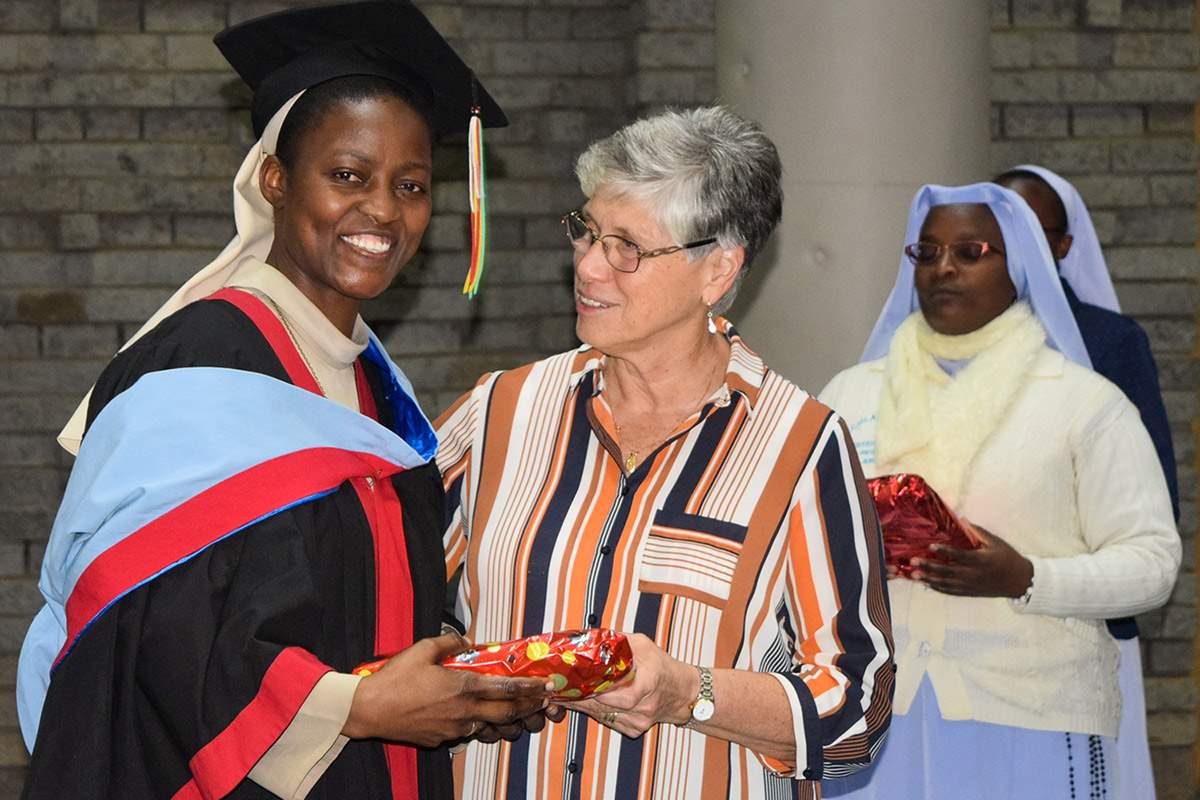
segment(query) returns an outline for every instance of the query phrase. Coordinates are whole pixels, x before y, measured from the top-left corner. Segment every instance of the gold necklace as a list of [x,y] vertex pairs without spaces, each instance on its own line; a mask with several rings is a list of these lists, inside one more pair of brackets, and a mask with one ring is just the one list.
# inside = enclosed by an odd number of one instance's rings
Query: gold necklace
[[312,363],[309,359],[296,332],[293,328],[288,317],[273,299],[264,293],[263,295],[283,324],[289,336],[317,385],[323,396],[328,397],[328,393],[322,383]]
[[[671,428],[671,433],[654,443],[648,452],[652,453],[660,446],[669,439],[682,422],[690,417],[698,408],[702,408],[706,400],[711,396],[712,391],[707,388],[712,384],[712,376],[705,385],[705,391],[700,400],[693,404],[688,412],[677,420]],[[632,473],[639,463],[639,452],[631,449],[625,456],[623,461],[626,474]],[[622,430],[622,426],[614,419],[614,425],[619,447]],[[717,367],[720,371],[722,364],[718,361]]]

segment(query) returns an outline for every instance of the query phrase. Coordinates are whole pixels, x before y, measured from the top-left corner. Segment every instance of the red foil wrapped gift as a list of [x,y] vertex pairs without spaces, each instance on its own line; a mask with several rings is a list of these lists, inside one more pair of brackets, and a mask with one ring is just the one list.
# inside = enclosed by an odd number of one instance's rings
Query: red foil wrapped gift
[[[633,665],[633,655],[625,635],[606,629],[590,629],[545,633],[507,642],[482,644],[442,661],[444,667],[491,675],[542,678],[556,686],[551,698],[561,700],[577,700],[607,691],[630,673]],[[367,675],[382,667],[386,659],[358,666],[354,674]]]
[[877,477],[868,481],[881,524],[887,563],[896,568],[903,577],[910,577],[913,570],[911,563],[912,557],[921,557],[937,560],[937,555],[929,550],[931,544],[942,544],[961,549],[977,549],[981,543],[973,531],[959,519],[928,484],[919,475],[899,473]]

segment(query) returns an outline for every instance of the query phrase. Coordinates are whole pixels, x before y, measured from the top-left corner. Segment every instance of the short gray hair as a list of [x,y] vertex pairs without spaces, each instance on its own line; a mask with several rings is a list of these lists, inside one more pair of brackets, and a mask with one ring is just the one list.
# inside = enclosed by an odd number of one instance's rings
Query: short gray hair
[[[682,110],[670,110],[638,120],[589,146],[576,163],[576,174],[583,192],[589,198],[601,190],[639,201],[653,210],[663,228],[679,243],[716,236],[718,248],[744,247],[745,263],[730,291],[713,306],[714,313],[722,313],[731,305],[746,269],[763,248],[782,215],[781,161],[774,145],[757,124],[744,119],[721,105]],[[694,260],[712,251],[711,246],[687,252]]]

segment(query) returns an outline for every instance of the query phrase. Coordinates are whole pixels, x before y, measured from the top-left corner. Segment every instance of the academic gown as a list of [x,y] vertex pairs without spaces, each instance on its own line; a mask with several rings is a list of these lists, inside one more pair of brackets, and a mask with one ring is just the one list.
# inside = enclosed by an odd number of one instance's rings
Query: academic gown
[[[111,599],[89,585],[90,596],[79,601],[80,587],[94,577],[85,570],[66,605],[66,634],[45,695],[24,798],[272,797],[245,776],[292,718],[317,680],[330,669],[342,672],[395,648],[396,642],[438,635],[444,601],[444,557],[440,534],[444,497],[427,439],[420,465],[398,469],[395,458],[356,455],[372,449],[358,441],[386,441],[389,448],[404,449],[398,438],[331,402],[297,390],[297,352],[279,327],[267,332],[243,310],[248,292],[224,293],[236,301],[208,299],[183,308],[114,359],[96,384],[88,412],[89,434],[99,433],[105,410],[135,388],[144,395],[157,379],[177,378],[181,390],[166,396],[193,403],[187,380],[227,375],[270,389],[236,399],[247,414],[263,416],[236,436],[248,441],[294,414],[301,429],[309,419],[320,437],[326,412],[365,432],[343,452],[338,445],[272,457],[181,503],[171,499],[165,519],[182,512],[184,536],[227,517],[240,496],[211,498],[240,480],[250,480],[248,525],[199,537],[214,540],[192,553],[155,553],[167,565],[139,563],[150,547],[126,540],[106,549],[87,570],[108,558],[100,584],[117,584]],[[388,798],[398,795],[440,798],[453,795],[448,753],[369,741],[350,741],[311,790],[310,798]],[[401,397],[377,341],[358,361],[360,406],[371,406],[381,425],[410,439],[433,435],[431,430],[404,431],[427,423],[409,396]],[[121,410],[132,423],[169,436],[188,425],[168,420],[156,428],[155,415],[175,412],[170,403]],[[221,450],[199,414],[194,451]],[[121,459],[122,442],[135,434],[118,431],[111,454],[92,455],[90,462]],[[178,451],[178,470],[191,471],[194,454]],[[72,622],[72,603],[93,608]],[[163,541],[158,518],[143,528]],[[114,467],[100,464],[96,486]]]

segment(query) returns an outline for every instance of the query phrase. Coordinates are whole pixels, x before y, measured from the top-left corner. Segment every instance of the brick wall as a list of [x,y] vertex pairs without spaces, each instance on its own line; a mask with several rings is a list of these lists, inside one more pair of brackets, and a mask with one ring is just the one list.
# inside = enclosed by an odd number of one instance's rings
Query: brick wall
[[[1,0],[0,5],[0,509],[0,690],[10,698],[0,704],[0,797],[17,797],[25,760],[11,699],[17,651],[30,617],[40,604],[34,585],[44,543],[71,461],[54,445],[53,435],[116,348],[175,287],[219,250],[232,235],[230,182],[250,141],[246,93],[210,42],[216,30],[267,11],[306,3],[232,0]],[[437,26],[461,51],[509,113],[511,127],[488,133],[492,244],[484,290],[473,303],[459,295],[467,259],[465,151],[441,146],[436,157],[435,213],[422,252],[394,288],[363,311],[413,380],[427,409],[436,413],[488,369],[521,363],[575,345],[568,254],[557,218],[581,200],[572,175],[572,161],[585,144],[628,121],[636,111],[665,101],[695,103],[712,95],[712,0],[418,0]]]
[[1028,162],[1042,163],[1071,178],[1090,207],[1123,308],[1145,327],[1151,339],[1174,435],[1181,490],[1185,564],[1174,597],[1165,609],[1141,617],[1149,720],[1160,799],[1194,797],[1193,749],[1197,726],[1194,670],[1196,482],[1193,424],[1197,413],[1196,310],[1200,256],[1196,249],[1196,201],[1195,114],[1198,95],[1194,0],[993,0],[992,169]]

